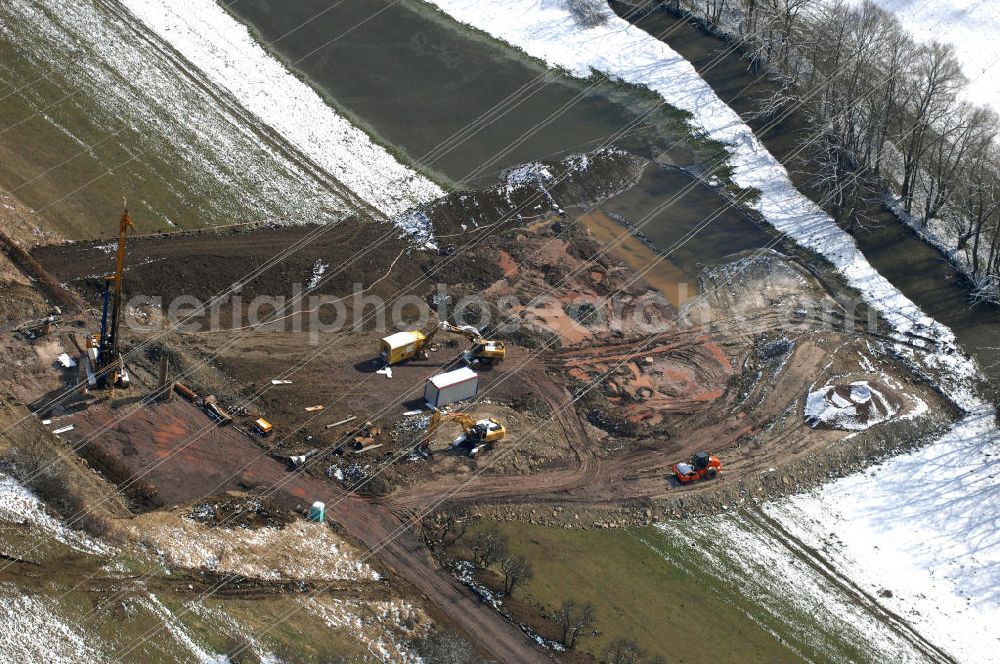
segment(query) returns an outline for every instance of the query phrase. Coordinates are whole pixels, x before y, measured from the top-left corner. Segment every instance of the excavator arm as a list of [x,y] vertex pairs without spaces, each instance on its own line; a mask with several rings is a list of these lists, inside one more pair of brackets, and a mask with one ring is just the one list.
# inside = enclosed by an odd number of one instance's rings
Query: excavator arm
[[431,418],[426,431],[425,438],[429,441],[440,426],[445,423],[450,422],[455,422],[461,425],[463,429],[467,430],[476,424],[476,420],[471,416],[466,413],[450,413],[443,416],[439,410],[435,410]]
[[490,362],[503,360],[505,356],[505,347],[502,341],[489,340],[483,337],[479,330],[471,326],[461,326],[446,322],[442,322],[439,329],[464,337],[470,341],[472,345],[469,351],[469,355],[476,360]]
[[441,425],[448,422],[458,423],[462,428],[465,435],[470,442],[478,446],[484,443],[492,443],[503,439],[506,434],[506,429],[499,421],[491,418],[481,420],[477,420],[467,413],[450,413],[443,416],[440,411],[435,410],[430,420],[420,447],[427,448],[434,434]]

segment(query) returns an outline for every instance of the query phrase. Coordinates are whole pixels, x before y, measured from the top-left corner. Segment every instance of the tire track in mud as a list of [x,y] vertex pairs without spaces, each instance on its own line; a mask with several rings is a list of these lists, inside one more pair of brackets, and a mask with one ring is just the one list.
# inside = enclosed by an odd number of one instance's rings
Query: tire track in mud
[[[717,413],[676,434],[684,448],[645,443],[610,458],[598,457],[576,408],[566,408],[572,397],[569,392],[546,373],[536,371],[530,381],[552,411],[551,419],[558,422],[576,457],[574,466],[535,473],[529,477],[518,475],[482,475],[467,484],[461,479],[447,478],[401,489],[379,501],[394,510],[414,510],[446,493],[460,488],[446,503],[465,507],[484,502],[514,504],[570,504],[607,507],[630,501],[647,507],[650,501],[683,496],[706,495],[728,490],[765,469],[797,459],[818,445],[788,447],[780,443],[790,440],[807,425],[799,419],[772,438],[763,454],[748,452],[741,438],[764,430],[769,423],[781,419],[803,389],[803,376],[816,374],[822,367],[825,358],[818,345],[797,344],[794,376],[784,373],[762,393],[760,402],[747,414],[731,410],[735,395],[731,387],[711,406]],[[670,466],[686,452],[709,448],[724,455],[731,453],[732,461],[727,460],[727,472],[719,480],[682,486],[672,480]],[[656,340],[660,351],[675,353],[705,344],[705,329],[663,332]],[[562,365],[601,361],[616,350],[629,345],[618,343],[563,350],[554,355]],[[712,340],[724,347],[730,343],[722,336]],[[548,371],[560,371],[554,365]]]
[[759,507],[741,511],[750,521],[773,541],[784,547],[793,557],[801,562],[853,600],[868,613],[898,635],[931,661],[947,664],[957,664],[957,660],[948,653],[925,638],[904,618],[879,603],[876,598],[848,577],[840,573],[822,554],[793,535],[776,520],[768,515]]

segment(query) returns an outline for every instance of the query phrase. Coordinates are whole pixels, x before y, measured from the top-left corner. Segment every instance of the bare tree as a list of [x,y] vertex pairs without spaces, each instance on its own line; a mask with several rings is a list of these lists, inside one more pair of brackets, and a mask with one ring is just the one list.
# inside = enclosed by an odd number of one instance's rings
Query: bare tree
[[568,648],[573,649],[577,641],[585,632],[588,628],[592,627],[595,621],[595,614],[593,606],[589,603],[578,604],[572,599],[566,599],[551,615],[552,620],[561,630],[561,642]]
[[1000,129],[1000,120],[993,112],[983,112],[983,127],[974,137],[969,148],[963,156],[963,163],[948,186],[954,187],[955,206],[958,213],[956,221],[957,249],[963,249],[973,237],[977,246],[972,256],[974,272],[978,271],[978,259],[980,236],[983,230],[993,222],[1000,200],[1000,179],[995,165],[1000,156],[996,141],[997,134]]
[[714,26],[718,26],[723,13],[727,8],[727,0],[704,0],[704,12],[707,20]]
[[777,67],[785,72],[789,71],[789,59],[794,47],[795,39],[794,32],[797,28],[797,20],[800,14],[808,5],[812,4],[816,0],[765,0],[770,6],[770,10],[775,18],[774,23],[777,28],[773,39],[776,43],[773,49],[772,59],[777,62]]
[[501,562],[501,568],[504,577],[503,594],[507,596],[511,595],[515,587],[533,577],[533,569],[526,559],[520,556],[507,556]]
[[587,28],[597,27],[606,23],[613,14],[604,0],[565,0],[567,7],[576,20],[582,27]]
[[967,154],[974,152],[981,156],[986,148],[996,137],[997,126],[995,113],[985,108],[971,108],[967,106],[959,106],[955,113],[948,117],[935,131],[923,168],[926,175],[923,179],[924,185],[924,220],[935,218],[944,206],[950,202],[953,190],[968,178],[967,170],[975,165],[975,161],[966,159]]
[[904,111],[906,115],[899,137],[899,143],[903,158],[903,180],[900,193],[905,211],[911,212],[917,177],[935,128],[940,126],[955,109],[957,102],[957,94],[966,81],[952,46],[934,41],[918,49],[918,60],[909,86],[904,88],[912,91],[906,100]]
[[603,659],[609,664],[639,664],[644,657],[644,653],[635,641],[623,638],[618,638],[609,645],[605,650],[603,654]]
[[472,548],[475,555],[477,564],[482,567],[489,567],[504,560],[507,556],[508,546],[507,539],[495,530],[491,529],[478,532],[472,542]]
[[467,521],[456,517],[450,513],[438,513],[431,517],[427,518],[422,522],[425,542],[433,549],[440,547],[448,549],[464,537],[467,527]]
[[819,137],[814,141],[810,153],[813,170],[810,187],[815,190],[827,201],[826,208],[832,217],[846,227],[864,226],[868,219],[866,211],[871,199],[876,196],[869,185],[869,179],[859,172],[861,167],[856,161],[853,154],[848,151],[837,138],[827,133],[820,133]]
[[917,45],[894,15],[867,0],[675,0],[674,5],[703,16],[709,24],[734,31],[743,42],[743,51],[754,66],[764,67],[782,83],[779,91],[762,103],[754,118],[779,121],[793,106],[811,120],[813,129],[822,137],[811,145],[808,177],[830,213],[846,226],[864,223],[864,213],[889,190],[895,189],[906,213],[919,221],[938,219],[950,224],[954,233],[941,235],[936,239],[953,243],[944,249],[968,266],[965,270],[974,283],[975,299],[1000,299],[1000,165],[1000,123],[993,112],[961,102],[960,93],[967,82],[952,47],[934,41]]

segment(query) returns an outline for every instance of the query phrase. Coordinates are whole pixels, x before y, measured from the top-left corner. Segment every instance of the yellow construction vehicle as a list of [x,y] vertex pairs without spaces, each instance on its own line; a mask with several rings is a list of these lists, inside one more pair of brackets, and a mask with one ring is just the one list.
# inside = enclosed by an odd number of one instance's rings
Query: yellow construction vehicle
[[439,331],[444,331],[464,337],[473,343],[465,353],[466,359],[471,363],[480,362],[489,364],[505,359],[505,344],[501,341],[485,339],[476,327],[464,325],[458,325],[447,322],[429,324],[424,330],[400,332],[381,338],[380,358],[385,365],[393,365],[414,358],[426,360],[431,341]]
[[471,341],[472,345],[466,353],[466,357],[471,363],[478,362],[489,364],[501,361],[505,358],[505,346],[503,341],[485,339],[477,328],[466,325],[457,325],[447,322],[442,322],[440,328],[450,333],[462,336]]
[[506,435],[506,429],[499,421],[493,418],[476,419],[467,413],[451,413],[443,415],[440,410],[435,410],[428,424],[422,445],[423,449],[429,446],[431,439],[441,425],[450,422],[456,422],[464,429],[463,435],[451,443],[452,450],[466,448],[470,455],[475,455],[486,445],[490,445],[503,439]]
[[423,330],[398,332],[381,339],[380,358],[384,365],[393,365],[411,359],[427,359],[427,348],[431,340],[440,329],[439,325],[433,324]]

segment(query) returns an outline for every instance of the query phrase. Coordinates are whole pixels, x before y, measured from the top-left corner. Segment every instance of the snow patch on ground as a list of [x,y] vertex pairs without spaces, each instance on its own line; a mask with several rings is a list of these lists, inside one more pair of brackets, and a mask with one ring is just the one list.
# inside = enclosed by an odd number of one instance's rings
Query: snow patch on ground
[[[561,208],[547,188],[545,184],[552,182],[554,177],[550,170],[543,164],[538,162],[530,162],[513,167],[505,171],[501,176],[504,186],[503,192],[508,203],[512,204],[511,195],[522,188],[536,189],[542,193],[549,201],[553,209],[558,212]],[[579,162],[575,157],[569,165],[570,169],[578,168],[582,171],[588,164],[587,156],[583,156],[583,161]]]
[[[250,647],[248,648],[261,664],[284,664],[281,660],[265,648],[251,628],[242,624],[226,612],[220,604],[210,607],[205,605],[203,599],[184,604],[184,608],[200,618],[204,623],[214,626],[216,633],[238,636]],[[257,661],[248,653],[243,653],[252,661]],[[224,664],[234,664],[230,658]]]
[[159,617],[164,627],[171,636],[191,652],[197,661],[203,664],[228,664],[229,660],[225,655],[210,653],[201,647],[188,632],[186,628],[177,618],[153,593],[149,593],[147,598],[141,600],[142,604],[155,615]]
[[208,570],[266,580],[306,580],[329,581],[340,579],[379,580],[379,574],[358,559],[327,526],[308,522],[295,522],[282,528],[265,527],[255,530],[236,528],[208,527],[188,519],[181,519],[178,524],[164,525],[148,520],[129,526],[135,538],[165,560],[169,565],[190,569]]
[[[881,392],[865,381],[854,381],[844,390],[839,390],[837,385],[827,385],[808,394],[803,414],[811,427],[824,425],[837,429],[855,431],[863,430],[893,417],[898,411]],[[847,395],[842,395],[840,391],[846,391]]]
[[[754,607],[745,614],[769,632],[768,622],[780,624],[791,636],[823,655],[823,661],[844,661],[834,655],[839,649],[837,641],[845,641],[871,654],[871,662],[925,662],[909,643],[866,610],[825,575],[806,565],[785,546],[742,515],[726,515],[718,517],[660,524],[659,528],[674,546],[662,550],[654,538],[639,540],[663,558],[696,576],[711,575],[752,601]],[[797,647],[774,634],[794,651]],[[814,620],[803,620],[802,616],[812,616]],[[803,653],[798,653],[802,659],[809,661]]]
[[0,521],[29,524],[46,535],[75,549],[88,553],[105,554],[111,551],[108,546],[81,533],[68,528],[46,511],[44,505],[25,487],[9,476],[0,474]]
[[426,247],[430,249],[436,250],[437,246],[433,238],[433,225],[429,217],[423,210],[417,209],[411,209],[396,217],[393,221],[396,225],[412,236]]
[[[1000,442],[996,439],[992,413],[971,414],[937,443],[895,458],[864,473],[853,475],[806,495],[783,500],[764,509],[810,547],[821,550],[839,571],[869,591],[888,590],[892,596],[881,595],[879,601],[915,626],[924,636],[968,662],[1000,662],[1000,541],[995,524],[1000,523],[1000,503],[994,498],[1000,490]],[[824,546],[833,539],[836,546]]]
[[323,276],[329,268],[329,264],[319,259],[313,265],[310,277],[307,286],[307,290],[313,290],[318,286]]
[[68,624],[59,617],[55,603],[40,596],[22,594],[22,589],[8,585],[0,590],[0,660],[7,662],[44,662],[48,664],[98,664],[109,660],[95,646],[92,640],[75,627]]
[[244,107],[362,199],[388,216],[400,214],[415,205],[432,200],[444,194],[436,184],[400,163],[366,134],[339,115],[310,87],[267,53],[253,38],[246,27],[227,14],[217,3],[203,0],[123,0],[123,4],[151,29],[203,72],[209,81],[230,94]]
[[368,647],[381,661],[405,664],[420,664],[423,660],[402,642],[419,635],[426,621],[423,613],[405,600],[396,600],[365,602],[327,598],[317,596],[304,600],[305,610],[321,619],[329,628],[348,630]]

